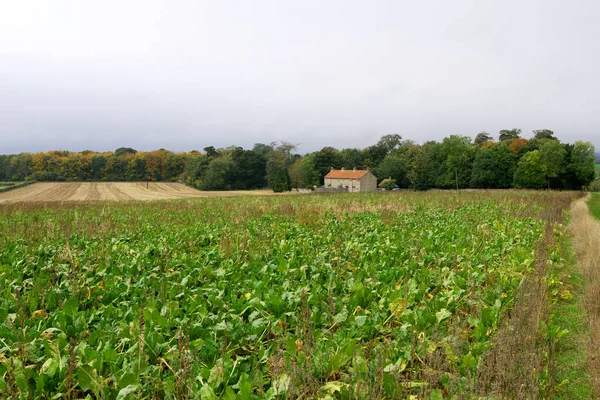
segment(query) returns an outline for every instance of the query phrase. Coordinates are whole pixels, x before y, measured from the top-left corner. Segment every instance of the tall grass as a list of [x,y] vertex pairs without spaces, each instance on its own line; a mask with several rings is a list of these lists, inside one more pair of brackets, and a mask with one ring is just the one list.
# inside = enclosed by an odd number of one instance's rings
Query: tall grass
[[590,197],[587,203],[589,208],[589,210],[594,217],[598,219],[600,219],[600,193],[596,192],[592,193],[591,193]]

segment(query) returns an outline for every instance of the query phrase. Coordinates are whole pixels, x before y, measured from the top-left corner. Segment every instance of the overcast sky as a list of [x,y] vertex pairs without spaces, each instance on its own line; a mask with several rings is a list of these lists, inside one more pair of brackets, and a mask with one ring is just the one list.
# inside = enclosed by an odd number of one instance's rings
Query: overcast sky
[[600,150],[600,4],[599,0],[405,1],[360,1],[304,0],[298,1],[100,0],[0,0],[0,154],[54,150],[111,150],[123,146],[144,150],[165,148],[177,151],[238,145],[249,148],[255,143],[282,140],[300,144],[300,154],[329,145],[336,147],[364,147],[376,142],[382,134],[396,133],[419,142],[438,140],[451,134],[474,136],[484,129],[497,138],[498,129],[521,128],[527,138],[533,129],[551,128],[562,141],[588,140]]

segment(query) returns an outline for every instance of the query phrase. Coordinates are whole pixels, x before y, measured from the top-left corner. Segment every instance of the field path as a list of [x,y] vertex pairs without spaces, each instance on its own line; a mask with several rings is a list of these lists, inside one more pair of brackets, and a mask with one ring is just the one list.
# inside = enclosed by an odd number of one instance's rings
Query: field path
[[5,202],[51,202],[74,201],[116,201],[139,200],[162,200],[211,197],[230,197],[260,195],[268,195],[273,193],[265,190],[251,191],[207,192],[194,189],[179,183],[159,182],[103,182],[72,182],[54,183],[38,183],[3,193],[0,193],[0,203]]
[[589,198],[589,196],[578,200],[571,206],[571,219],[570,230],[573,236],[573,245],[577,254],[577,264],[583,273],[585,285],[582,302],[584,311],[587,315],[587,320],[589,332],[585,341],[589,364],[590,372],[592,376],[596,398],[600,398],[600,222],[592,216],[586,203]]

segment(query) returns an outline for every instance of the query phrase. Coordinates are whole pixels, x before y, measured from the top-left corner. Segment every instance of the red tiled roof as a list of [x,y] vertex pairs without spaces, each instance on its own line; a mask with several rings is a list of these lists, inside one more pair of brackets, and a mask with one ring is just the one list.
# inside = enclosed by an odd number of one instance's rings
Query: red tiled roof
[[332,170],[323,178],[332,179],[361,179],[369,170]]

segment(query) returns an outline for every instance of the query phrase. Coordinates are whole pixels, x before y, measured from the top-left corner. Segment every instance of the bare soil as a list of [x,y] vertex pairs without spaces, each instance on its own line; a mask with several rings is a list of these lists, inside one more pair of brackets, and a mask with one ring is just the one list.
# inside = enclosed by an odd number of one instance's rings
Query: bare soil
[[67,183],[38,183],[22,188],[0,194],[0,203],[5,202],[52,202],[75,201],[116,201],[139,200],[160,200],[215,197],[231,197],[244,196],[273,195],[273,191],[267,190],[239,191],[200,191],[178,183],[156,182],[108,182],[71,182]]

